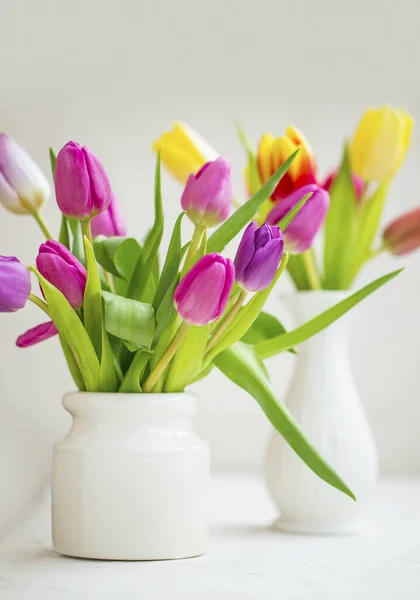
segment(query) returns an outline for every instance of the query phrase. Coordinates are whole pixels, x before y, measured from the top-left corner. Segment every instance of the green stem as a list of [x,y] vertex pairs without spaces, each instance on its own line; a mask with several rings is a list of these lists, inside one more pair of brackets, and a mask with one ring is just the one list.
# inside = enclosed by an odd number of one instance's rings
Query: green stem
[[193,235],[184,264],[181,274],[182,278],[190,269],[194,263],[194,259],[196,255],[200,242],[204,229],[203,225],[196,224]]
[[48,239],[53,239],[53,237],[48,227],[46,222],[39,212],[35,212],[33,213],[32,213],[35,219],[39,225],[47,240]]
[[314,257],[311,248],[301,254],[304,264],[305,268],[311,288],[311,289],[318,290],[322,288],[321,283]]
[[50,314],[48,309],[48,305],[42,300],[33,294],[31,292],[28,299],[34,304],[44,311],[47,316],[50,317]]
[[213,334],[206,347],[205,354],[217,343],[227,328],[239,311],[245,300],[248,293],[242,289],[236,301],[229,312],[227,314],[224,320],[220,324]]
[[152,392],[153,388],[169,364],[182,342],[187,333],[190,325],[184,321],[167,347],[165,351],[153,369],[142,387],[144,392],[148,393]]
[[90,244],[92,244],[92,240],[90,222],[90,218],[89,220],[83,221],[81,221],[81,227],[83,236],[85,236],[88,240]]

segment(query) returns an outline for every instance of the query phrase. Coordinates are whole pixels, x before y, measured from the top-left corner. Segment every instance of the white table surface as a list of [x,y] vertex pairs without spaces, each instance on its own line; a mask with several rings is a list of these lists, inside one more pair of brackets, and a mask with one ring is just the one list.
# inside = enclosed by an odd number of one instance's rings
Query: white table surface
[[208,554],[198,558],[179,561],[144,562],[108,562],[71,559],[57,555],[50,547],[49,499],[46,491],[28,518],[4,540],[0,548],[0,600],[98,599],[185,600],[274,598],[281,600],[420,600],[420,480],[390,480],[382,482],[376,499],[367,516],[367,527],[361,535],[322,537],[283,534],[271,531],[269,525],[276,515],[261,480],[255,477],[234,475],[213,478],[210,503],[212,541]]

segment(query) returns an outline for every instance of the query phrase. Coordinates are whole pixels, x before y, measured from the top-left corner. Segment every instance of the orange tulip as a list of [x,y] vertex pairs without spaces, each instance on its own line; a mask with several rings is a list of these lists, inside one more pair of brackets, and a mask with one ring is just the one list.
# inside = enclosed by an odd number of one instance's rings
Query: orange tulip
[[297,189],[305,185],[316,183],[317,167],[313,153],[307,141],[302,134],[292,127],[288,126],[285,136],[274,138],[271,134],[266,133],[262,136],[257,153],[257,161],[258,169],[262,184],[264,184],[278,168],[295,150],[299,148],[299,152],[293,161],[287,172],[279,183],[272,195],[272,200],[275,201],[283,199]]

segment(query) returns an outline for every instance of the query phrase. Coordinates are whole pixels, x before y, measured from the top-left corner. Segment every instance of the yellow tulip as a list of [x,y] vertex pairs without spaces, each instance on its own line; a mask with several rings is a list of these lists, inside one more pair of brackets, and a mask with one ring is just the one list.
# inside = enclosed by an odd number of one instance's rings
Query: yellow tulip
[[175,122],[172,130],[163,134],[153,145],[155,152],[161,151],[161,159],[167,168],[181,183],[185,183],[191,173],[195,173],[207,162],[215,160],[220,156],[204,139],[200,134],[186,124],[181,122]]
[[350,155],[353,172],[367,182],[372,181],[380,182],[390,179],[396,172],[402,163],[410,143],[414,121],[406,111],[386,106],[377,109],[369,107],[363,116],[357,128],[350,146]]

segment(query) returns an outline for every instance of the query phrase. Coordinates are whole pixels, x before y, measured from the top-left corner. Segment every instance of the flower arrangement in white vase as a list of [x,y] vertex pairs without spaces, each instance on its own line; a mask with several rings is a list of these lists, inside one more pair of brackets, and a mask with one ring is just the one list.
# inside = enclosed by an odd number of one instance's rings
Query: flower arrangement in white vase
[[[278,225],[258,224],[251,220],[272,193],[294,160],[292,155],[246,203],[230,215],[232,199],[231,169],[223,156],[206,163],[188,177],[181,200],[183,210],[176,221],[162,268],[157,260],[164,227],[159,155],[155,175],[155,222],[142,244],[127,235],[118,204],[103,166],[90,149],[70,141],[56,155],[50,152],[57,204],[63,216],[59,236],[55,240],[39,211],[50,190],[47,181],[25,151],[6,135],[0,135],[0,202],[12,212],[34,216],[46,238],[29,270],[14,257],[0,257],[0,312],[13,312],[24,307],[28,300],[36,304],[49,320],[18,337],[17,346],[26,347],[57,336],[78,392],[65,393],[63,405],[73,418],[69,434],[54,447],[52,487],[53,539],[55,549],[62,554],[80,557],[110,559],[155,559],[191,557],[207,550],[206,491],[209,472],[208,446],[196,436],[190,420],[196,409],[196,398],[184,388],[207,375],[214,365],[256,399],[275,428],[315,474],[354,500],[354,493],[307,440],[301,428],[273,392],[257,347],[271,340],[276,353],[290,349],[327,326],[395,274],[381,278],[295,332],[286,333],[277,320],[261,310],[289,261],[282,233],[306,204],[308,194],[288,210]],[[245,228],[234,262],[222,255],[226,245]],[[183,245],[180,226],[186,213],[195,226],[191,240]],[[43,298],[31,292],[30,273],[37,278]],[[267,329],[267,318],[273,326]]]
[[[419,208],[412,211],[386,228],[380,248],[374,248],[375,236],[390,180],[402,162],[410,140],[412,120],[404,111],[385,107],[378,110],[370,109],[362,119],[350,147],[346,147],[340,168],[320,183],[314,154],[304,136],[292,126],[288,128],[285,135],[277,138],[264,133],[256,152],[240,127],[239,134],[247,153],[246,180],[249,193],[254,195],[285,160],[296,154],[291,166],[259,209],[255,217],[259,223],[279,224],[288,212],[299,205],[305,197],[310,196],[290,222],[282,229],[286,249],[290,253],[287,269],[299,293],[282,299],[299,327],[288,339],[292,347],[300,343],[299,333],[314,327],[319,331],[319,313],[330,317],[338,307],[353,302],[349,289],[362,265],[382,251],[388,250],[399,255],[420,245],[420,223]],[[276,523],[279,528],[303,532],[341,532],[359,528],[359,516],[376,483],[378,467],[376,450],[348,362],[347,341],[350,322],[347,316],[300,347],[294,376],[285,404],[319,450],[350,483],[359,501],[354,503],[316,477],[296,457],[290,447],[277,432],[273,432],[267,455],[265,470],[268,488],[282,516]],[[173,130],[162,135],[154,144],[154,149],[162,151],[162,160],[181,183],[189,171],[200,168],[208,155],[218,155],[196,131],[182,123],[175,123]],[[284,349],[285,338],[274,335],[275,323],[266,318],[265,329],[274,333],[256,341],[253,349],[264,361]],[[322,274],[312,244],[324,225],[324,269]]]

